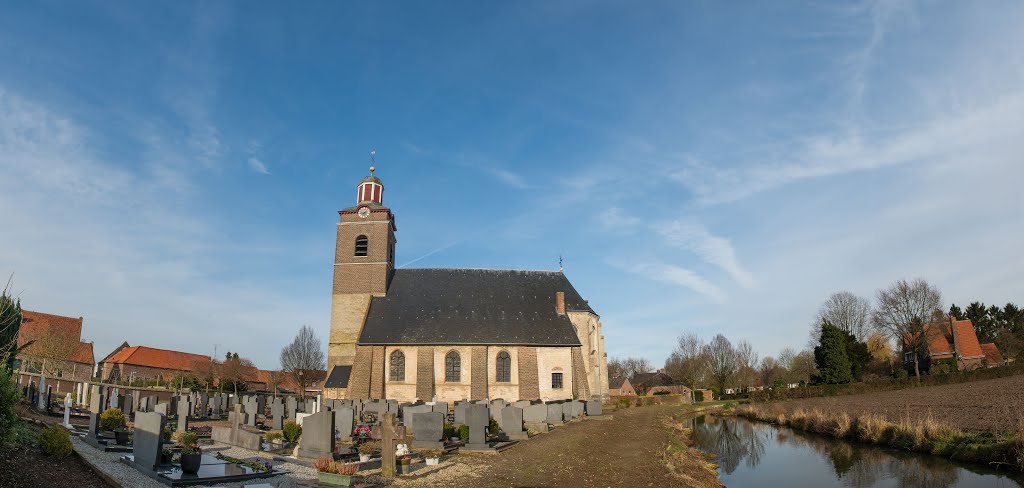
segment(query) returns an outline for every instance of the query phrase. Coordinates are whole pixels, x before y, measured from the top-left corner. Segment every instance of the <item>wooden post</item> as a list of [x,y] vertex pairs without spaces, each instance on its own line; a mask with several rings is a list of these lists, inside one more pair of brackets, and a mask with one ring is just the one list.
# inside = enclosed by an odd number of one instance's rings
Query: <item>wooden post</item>
[[382,477],[389,478],[395,477],[395,468],[396,460],[395,456],[396,444],[395,414],[392,411],[384,414],[382,423],[381,456],[381,473]]

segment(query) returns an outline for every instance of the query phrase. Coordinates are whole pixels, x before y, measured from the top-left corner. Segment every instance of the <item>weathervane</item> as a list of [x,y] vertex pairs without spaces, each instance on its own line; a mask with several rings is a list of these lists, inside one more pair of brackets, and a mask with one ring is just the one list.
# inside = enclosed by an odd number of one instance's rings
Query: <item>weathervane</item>
[[561,253],[559,256],[559,270],[560,272],[564,271],[563,266],[563,259]]
[[371,176],[375,170],[375,155],[376,151],[375,150],[371,150],[370,154],[370,158],[371,162],[370,170]]

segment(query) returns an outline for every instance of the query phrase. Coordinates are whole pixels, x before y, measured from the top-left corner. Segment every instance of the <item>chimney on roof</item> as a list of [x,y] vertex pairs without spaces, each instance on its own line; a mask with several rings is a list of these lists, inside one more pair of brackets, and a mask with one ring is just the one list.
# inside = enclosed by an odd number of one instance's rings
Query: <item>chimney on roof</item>
[[558,291],[555,295],[555,307],[557,315],[565,315],[565,301],[564,292]]
[[952,341],[954,358],[956,359],[960,359],[960,354],[958,346],[956,326],[956,322],[954,317],[950,315],[950,329]]

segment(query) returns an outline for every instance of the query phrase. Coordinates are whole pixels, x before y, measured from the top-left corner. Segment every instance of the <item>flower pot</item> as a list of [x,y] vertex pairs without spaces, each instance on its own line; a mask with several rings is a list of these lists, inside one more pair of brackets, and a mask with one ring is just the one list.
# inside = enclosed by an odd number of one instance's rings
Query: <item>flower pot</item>
[[169,452],[162,452],[160,458],[160,464],[162,465],[166,465],[171,463],[173,459],[173,452],[167,451]]
[[440,458],[426,458],[425,461],[427,466],[434,466],[439,464],[439,462]]
[[355,476],[351,475],[344,475],[333,473],[318,472],[318,478],[320,483],[333,486],[352,486]]
[[114,431],[115,443],[118,445],[127,445],[129,441],[129,432],[125,431],[119,431]]
[[359,458],[360,462],[367,462],[370,460],[371,456],[370,454],[359,454]]
[[181,468],[184,473],[192,474],[196,474],[200,468],[201,465],[202,453],[190,454],[182,454],[181,456]]

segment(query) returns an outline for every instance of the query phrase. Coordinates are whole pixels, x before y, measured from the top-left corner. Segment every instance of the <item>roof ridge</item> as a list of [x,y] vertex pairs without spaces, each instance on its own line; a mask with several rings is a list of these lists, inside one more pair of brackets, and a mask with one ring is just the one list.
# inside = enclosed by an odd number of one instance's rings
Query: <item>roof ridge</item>
[[140,346],[130,346],[130,348],[134,348],[136,351],[140,348],[144,348],[146,349],[163,351],[175,353],[186,354],[197,356],[210,357],[207,355],[199,354],[187,352],[168,349],[159,348],[139,345]]
[[396,270],[423,271],[508,271],[530,273],[564,274],[560,271],[554,270],[534,270],[524,269],[502,268],[458,268],[451,267],[447,268],[400,268]]

